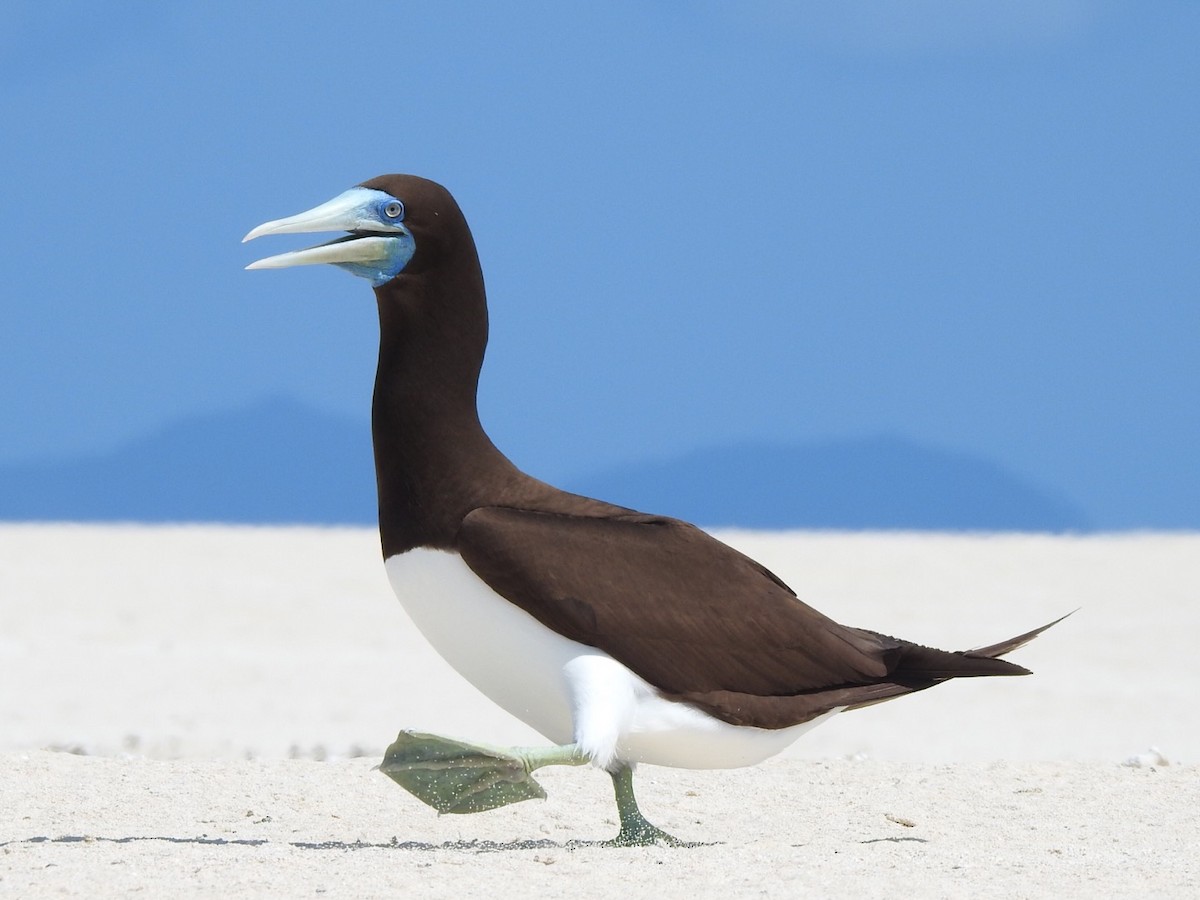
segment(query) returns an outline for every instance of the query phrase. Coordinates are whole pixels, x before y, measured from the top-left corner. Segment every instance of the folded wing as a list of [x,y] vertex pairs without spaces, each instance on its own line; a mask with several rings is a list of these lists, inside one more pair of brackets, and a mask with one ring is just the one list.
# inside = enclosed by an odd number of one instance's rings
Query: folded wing
[[672,699],[688,702],[727,722],[774,729],[800,723],[834,709],[869,705],[959,676],[1025,674],[1028,670],[993,657],[1035,636],[1036,632],[979,651],[955,653],[927,648],[870,631],[842,626],[798,599],[784,583],[759,564],[690,525],[673,519],[630,513],[605,517],[493,507],[477,509],[464,518],[457,547],[467,565],[499,594],[567,638],[603,650]]

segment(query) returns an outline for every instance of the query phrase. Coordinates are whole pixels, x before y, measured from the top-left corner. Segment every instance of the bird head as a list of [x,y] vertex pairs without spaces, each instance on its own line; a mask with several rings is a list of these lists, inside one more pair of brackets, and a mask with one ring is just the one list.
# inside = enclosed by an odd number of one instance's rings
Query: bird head
[[332,264],[368,280],[376,287],[384,285],[406,270],[411,271],[436,258],[439,250],[438,235],[446,232],[446,224],[462,222],[461,212],[447,191],[436,183],[410,175],[385,175],[363,183],[305,212],[264,223],[253,229],[243,238],[243,242],[267,235],[343,231],[348,233],[316,246],[263,258],[248,265],[247,269],[279,268],[315,264]]

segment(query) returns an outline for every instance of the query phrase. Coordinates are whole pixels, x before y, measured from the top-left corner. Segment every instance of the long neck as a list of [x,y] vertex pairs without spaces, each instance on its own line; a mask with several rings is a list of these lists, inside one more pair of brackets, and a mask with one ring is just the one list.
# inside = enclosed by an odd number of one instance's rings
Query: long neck
[[476,393],[487,337],[487,315],[482,276],[473,253],[465,263],[402,276],[377,290],[380,322],[380,349],[372,413],[381,536],[385,558],[418,546],[451,547],[462,517],[474,507],[487,503],[490,486],[522,477],[485,435],[477,414]]

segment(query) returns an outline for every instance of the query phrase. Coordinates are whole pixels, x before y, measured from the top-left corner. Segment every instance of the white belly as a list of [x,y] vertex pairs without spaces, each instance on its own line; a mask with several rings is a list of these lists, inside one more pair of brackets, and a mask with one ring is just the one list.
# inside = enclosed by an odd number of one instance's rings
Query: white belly
[[389,581],[409,616],[442,657],[487,697],[558,745],[576,741],[598,766],[607,767],[615,760],[688,768],[730,768],[755,764],[782,751],[803,733],[834,713],[800,725],[776,730],[729,725],[686,704],[664,700],[652,686],[604,652],[561,636],[491,590],[455,553],[420,549],[387,558],[385,565]]

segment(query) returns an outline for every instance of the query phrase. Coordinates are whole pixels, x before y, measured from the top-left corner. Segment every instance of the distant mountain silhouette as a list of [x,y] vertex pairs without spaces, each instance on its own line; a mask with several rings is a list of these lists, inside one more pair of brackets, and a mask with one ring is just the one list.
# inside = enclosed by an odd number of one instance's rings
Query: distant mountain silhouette
[[0,466],[0,520],[32,520],[266,523],[373,523],[376,519],[376,497],[369,423],[325,413],[289,400],[275,399],[237,410],[181,420],[155,435],[129,443],[105,455],[55,462]]
[[[0,520],[370,524],[376,521],[374,472],[368,422],[321,412],[293,401],[276,399],[236,411],[192,417],[106,454],[72,460],[0,466]],[[927,448],[892,437],[795,445],[741,444],[693,452],[673,460],[614,467],[563,486],[633,508],[680,517],[708,526],[846,528],[1077,530],[1089,527],[1085,514],[1062,497],[1027,483],[984,459]]]
[[745,443],[695,451],[674,459],[614,467],[574,481],[569,489],[617,503],[711,526],[736,526],[752,528],[910,529],[1063,531],[1088,529],[1089,520],[1082,510],[1060,495],[1020,479],[987,459],[925,447],[895,437],[880,437],[799,444]]

